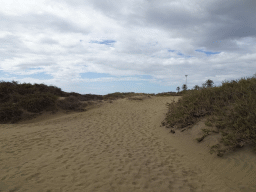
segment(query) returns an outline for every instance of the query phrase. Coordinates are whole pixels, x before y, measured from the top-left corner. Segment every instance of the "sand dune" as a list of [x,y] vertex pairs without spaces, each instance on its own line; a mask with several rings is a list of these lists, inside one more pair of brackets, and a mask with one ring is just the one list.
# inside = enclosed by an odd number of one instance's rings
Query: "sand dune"
[[66,114],[57,114],[34,120],[29,123],[12,124],[0,124],[0,191],[57,192],[63,191],[73,192],[77,191],[86,192],[98,191],[111,192],[129,192],[133,191],[164,192],[211,192],[256,191],[256,156],[248,150],[244,149],[234,154],[225,156],[221,158],[210,154],[207,145],[215,141],[213,137],[199,144],[192,138],[200,134],[199,130],[205,125],[199,123],[191,130],[182,132],[178,131],[174,134],[169,133],[170,130],[160,126],[168,110],[165,104],[178,97],[154,97],[142,101],[125,99],[116,100],[112,103],[104,102],[100,105],[85,112]]

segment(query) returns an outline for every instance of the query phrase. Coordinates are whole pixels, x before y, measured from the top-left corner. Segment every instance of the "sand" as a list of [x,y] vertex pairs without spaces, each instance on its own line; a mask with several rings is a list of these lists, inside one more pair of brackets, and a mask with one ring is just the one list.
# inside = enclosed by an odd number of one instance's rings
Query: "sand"
[[215,142],[217,137],[210,137],[199,144],[193,139],[200,134],[200,129],[205,126],[201,121],[190,130],[182,132],[178,131],[174,134],[170,133],[170,129],[160,126],[168,110],[166,104],[179,97],[153,97],[141,101],[122,99],[116,100],[111,103],[103,102],[90,110],[68,114],[62,113],[39,117],[29,122],[14,124],[0,124],[0,191],[57,192],[63,191],[73,192],[77,191],[86,192],[129,192],[133,191],[158,192],[211,192],[256,191],[256,155],[244,148],[237,152],[221,158],[210,154],[208,145]]

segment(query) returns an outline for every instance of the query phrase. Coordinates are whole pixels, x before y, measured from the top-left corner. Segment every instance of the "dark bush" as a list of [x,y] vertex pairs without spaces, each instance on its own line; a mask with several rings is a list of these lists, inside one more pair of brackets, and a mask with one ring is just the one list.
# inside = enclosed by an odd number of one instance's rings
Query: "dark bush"
[[19,86],[18,86],[16,91],[21,95],[31,94],[35,93],[37,89],[36,88],[35,86],[29,83],[22,83],[24,84],[19,84]]
[[78,96],[78,99],[81,101],[98,100],[103,100],[103,96],[99,95],[85,94],[86,95],[82,95]]
[[36,86],[37,91],[38,91],[42,93],[44,92],[44,93],[49,91],[49,87],[47,85],[41,84],[34,84],[35,88]]
[[20,102],[20,106],[24,109],[25,109],[30,112],[34,112],[37,113],[42,111],[45,109],[49,108],[53,106],[55,106],[55,102],[56,102],[58,97],[48,93],[44,93],[40,94],[28,94],[22,97],[21,101]]
[[71,95],[71,96],[68,97],[63,100],[58,100],[57,104],[59,108],[60,107],[61,109],[68,110],[78,110],[83,111],[83,107],[86,105],[80,103],[77,97]]
[[69,96],[75,96],[76,97],[81,96],[81,94],[73,92],[69,93]]
[[0,92],[0,101],[1,103],[8,102],[9,102],[11,98],[9,94],[5,94],[4,92]]
[[[0,121],[3,120],[5,121],[10,120],[13,122],[20,119],[20,116],[16,116],[20,111],[23,112],[22,118],[26,118],[35,117],[41,112],[44,110],[48,111],[50,110],[54,112],[58,110],[58,106],[63,108],[67,110],[82,111],[86,104],[78,102],[80,101],[97,100],[102,100],[104,96],[98,95],[82,95],[78,93],[73,92],[69,93],[63,91],[59,88],[55,86],[49,86],[42,84],[35,84],[33,85],[29,83],[17,84],[19,83],[14,81],[8,82],[0,81],[0,101],[1,117]],[[68,97],[63,101],[58,101],[58,97]],[[15,106],[15,108],[12,107]]]
[[5,105],[0,107],[0,123],[5,123],[11,121],[15,122],[19,119],[23,112],[15,106],[10,104],[9,105]]

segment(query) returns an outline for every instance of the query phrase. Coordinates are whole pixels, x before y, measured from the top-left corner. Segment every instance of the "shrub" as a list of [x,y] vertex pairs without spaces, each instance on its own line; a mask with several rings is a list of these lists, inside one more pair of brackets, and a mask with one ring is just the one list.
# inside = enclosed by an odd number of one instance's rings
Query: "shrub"
[[43,111],[44,109],[51,108],[54,106],[55,106],[55,101],[56,101],[58,97],[54,95],[47,93],[43,93],[41,94],[28,94],[22,97],[21,101],[20,102],[20,106],[24,109],[25,109],[30,112],[34,112],[37,113]]
[[11,103],[8,103],[4,105],[0,108],[0,121],[1,123],[5,123],[10,121],[15,122],[20,119],[20,115],[21,116],[23,112],[15,106],[10,104]]
[[86,104],[84,104],[80,103],[77,97],[71,95],[71,96],[68,97],[63,100],[59,100],[57,103],[57,107],[58,105],[61,109],[68,110],[83,111],[85,110],[82,108],[86,106]]
[[239,80],[224,81],[220,87],[210,87],[197,90],[187,91],[177,103],[172,103],[169,107],[169,111],[166,118],[167,123],[171,126],[175,126],[178,128],[182,128],[194,124],[204,117],[215,117],[213,118],[209,118],[206,124],[212,126],[216,126],[221,132],[223,137],[221,141],[222,142],[229,147],[228,150],[237,148],[235,146],[243,146],[240,142],[250,143],[256,145],[256,78],[243,78]]

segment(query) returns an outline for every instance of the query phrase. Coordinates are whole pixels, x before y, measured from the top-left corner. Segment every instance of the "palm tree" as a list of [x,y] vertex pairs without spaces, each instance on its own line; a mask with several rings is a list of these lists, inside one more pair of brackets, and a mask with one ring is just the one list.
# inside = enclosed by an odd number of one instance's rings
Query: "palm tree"
[[185,84],[183,84],[182,89],[184,91],[188,90],[187,89],[187,85]]
[[181,87],[177,87],[176,89],[178,92],[179,94],[180,88]]
[[197,85],[195,85],[194,88],[194,90],[199,90],[200,87]]
[[212,80],[208,79],[205,83],[207,87],[208,88],[214,87],[213,86],[214,82]]

